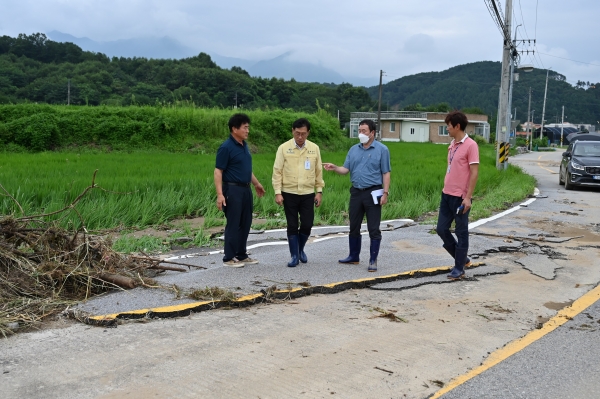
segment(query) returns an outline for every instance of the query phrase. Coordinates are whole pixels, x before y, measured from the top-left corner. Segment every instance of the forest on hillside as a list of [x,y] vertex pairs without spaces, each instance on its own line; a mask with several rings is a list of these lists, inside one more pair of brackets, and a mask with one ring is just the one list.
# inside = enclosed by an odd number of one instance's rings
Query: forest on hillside
[[[57,104],[129,106],[184,103],[201,107],[229,108],[237,105],[243,109],[288,109],[301,112],[313,112],[323,110],[336,118],[339,112],[341,126],[349,120],[350,112],[377,110],[378,87],[362,88],[346,83],[338,85],[300,82],[274,78],[252,77],[241,67],[221,68],[205,53],[179,60],[113,57],[83,50],[75,44],[54,42],[41,33],[30,35],[21,34],[15,38],[7,36],[0,37],[0,104],[30,102]],[[406,76],[383,85],[382,109],[419,110],[444,112],[451,109],[464,109],[488,114],[493,121],[497,110],[501,63],[497,62],[483,61],[458,66],[439,72],[429,72]],[[546,108],[546,123],[560,122],[561,106],[565,105],[566,122],[600,124],[600,83],[582,82],[572,85],[559,73],[550,70]],[[540,123],[546,75],[546,70],[535,70],[530,73],[520,73],[520,79],[514,84],[513,103],[513,114],[516,107],[516,118],[523,122],[527,120],[528,92],[532,88],[531,106],[535,122]]]
[[[438,103],[446,103],[455,108],[462,109],[466,107],[479,107],[487,114],[493,117],[497,113],[501,71],[501,62],[483,61],[457,66],[441,72],[428,72],[404,77],[385,84],[383,88],[382,103],[387,104],[396,109],[412,109],[422,105]],[[561,107],[565,105],[565,121],[577,124],[581,123],[600,124],[600,83],[583,82],[579,81],[574,85],[568,84],[566,76],[550,70],[546,100],[546,123],[561,122]],[[530,87],[532,91],[531,100],[531,109],[535,123],[541,123],[546,75],[546,70],[535,69],[529,73],[519,72],[519,80],[514,83],[513,90],[512,113],[516,110],[516,119],[526,122]],[[378,86],[367,89],[372,96],[377,96]]]
[[103,54],[84,51],[74,44],[54,42],[41,33],[29,35],[22,34],[15,38],[4,36],[0,37],[0,103],[38,102],[51,104],[104,105],[126,106],[131,105],[150,105],[181,102],[192,103],[200,107],[232,107],[236,105],[244,109],[288,109],[304,112],[315,112],[322,108],[335,117],[339,111],[342,124],[349,119],[350,112],[374,110],[375,103],[364,88],[348,84],[330,85],[298,82],[294,80],[255,78],[239,67],[224,69],[217,66],[207,54],[201,53],[197,56],[179,60],[114,57],[110,58]]

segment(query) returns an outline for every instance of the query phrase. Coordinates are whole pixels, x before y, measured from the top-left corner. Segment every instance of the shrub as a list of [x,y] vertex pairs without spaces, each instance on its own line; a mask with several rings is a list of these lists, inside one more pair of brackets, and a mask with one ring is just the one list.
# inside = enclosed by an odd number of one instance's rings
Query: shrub
[[[229,109],[206,109],[189,106],[134,106],[122,107],[100,106],[95,107],[34,104],[18,104],[14,105],[0,105],[0,143],[13,143],[33,151],[76,146],[105,146],[117,149],[167,149],[171,151],[183,151],[191,149],[198,152],[214,152],[229,135],[227,124],[229,118],[236,111]],[[329,150],[343,150],[348,148],[337,119],[321,110],[314,114],[285,110],[245,111],[250,117],[252,123],[248,142],[254,152],[272,152],[283,142],[291,138],[291,126],[293,121],[302,117],[309,119],[312,125],[310,140]]]
[[479,146],[486,144],[487,144],[487,142],[484,137],[483,137],[479,135],[474,135],[471,137],[478,145]]

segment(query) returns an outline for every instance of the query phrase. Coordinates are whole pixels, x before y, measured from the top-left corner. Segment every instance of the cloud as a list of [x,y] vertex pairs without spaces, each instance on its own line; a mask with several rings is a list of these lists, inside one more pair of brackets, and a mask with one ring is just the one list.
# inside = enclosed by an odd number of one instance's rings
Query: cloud
[[435,42],[434,38],[426,34],[417,34],[411,36],[405,41],[403,51],[413,54],[418,54],[429,53],[435,49]]
[[[345,76],[369,77],[376,76],[381,68],[389,73],[390,77],[443,69],[469,62],[485,60],[500,61],[502,53],[502,37],[483,2],[468,0],[455,0],[450,8],[448,0],[348,0],[341,2],[334,0],[231,0],[225,1],[203,0],[24,0],[3,0],[0,16],[0,34],[15,36],[20,33],[48,32],[55,30],[99,41],[107,41],[140,37],[170,37],[195,50],[231,57],[259,60],[273,58],[292,50],[291,58],[333,69]],[[538,51],[592,63],[600,52],[600,43],[593,34],[582,34],[581,26],[574,28],[564,21],[579,21],[582,15],[596,15],[600,13],[600,3],[596,0],[580,0],[565,6],[564,0],[546,0],[537,7],[534,0],[522,0],[513,4],[514,18],[512,32],[518,24],[518,38],[537,38]],[[539,54],[534,64],[538,69],[547,63],[571,80],[598,80],[600,68],[552,58]]]

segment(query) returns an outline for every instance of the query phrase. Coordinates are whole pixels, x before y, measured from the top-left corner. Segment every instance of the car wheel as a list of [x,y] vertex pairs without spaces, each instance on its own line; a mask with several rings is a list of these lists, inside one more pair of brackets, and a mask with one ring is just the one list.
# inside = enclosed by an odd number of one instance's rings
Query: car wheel
[[574,189],[574,186],[571,181],[570,174],[567,172],[566,171],[565,188],[566,190],[570,190]]
[[562,174],[561,172],[563,171],[559,170],[559,185],[564,185],[565,183],[563,179],[562,178]]

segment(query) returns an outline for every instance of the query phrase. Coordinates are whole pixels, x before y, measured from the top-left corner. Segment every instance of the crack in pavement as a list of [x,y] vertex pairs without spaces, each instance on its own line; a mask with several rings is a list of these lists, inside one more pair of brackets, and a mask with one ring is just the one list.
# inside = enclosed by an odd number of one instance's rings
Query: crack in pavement
[[[510,272],[504,268],[503,270],[489,271],[479,272],[475,271],[472,276],[464,278],[460,280],[449,280],[445,278],[441,279],[430,279],[426,281],[422,281],[414,284],[408,284],[404,286],[398,287],[377,287],[383,284],[388,285],[391,283],[377,284],[372,286],[366,287],[372,290],[383,291],[401,291],[410,289],[417,288],[427,285],[434,284],[439,284],[456,283],[468,281],[473,282],[479,281],[478,277],[487,277],[495,275],[507,274]],[[406,281],[400,281],[401,283]]]

